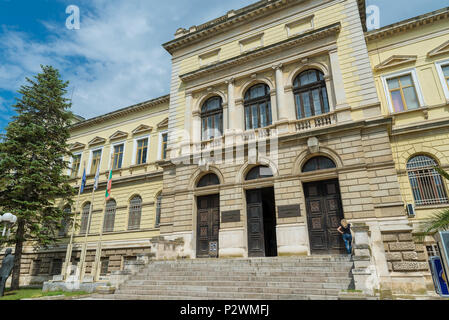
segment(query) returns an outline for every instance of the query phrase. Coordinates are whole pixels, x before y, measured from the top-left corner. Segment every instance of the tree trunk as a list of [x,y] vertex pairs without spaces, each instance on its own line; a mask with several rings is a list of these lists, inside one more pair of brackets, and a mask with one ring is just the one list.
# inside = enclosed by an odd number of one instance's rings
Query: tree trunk
[[22,254],[23,247],[24,229],[25,231],[24,225],[24,221],[20,220],[19,218],[16,234],[16,240],[17,238],[14,254],[14,264],[12,277],[11,284],[11,290],[17,290],[19,289],[20,277],[20,270]]

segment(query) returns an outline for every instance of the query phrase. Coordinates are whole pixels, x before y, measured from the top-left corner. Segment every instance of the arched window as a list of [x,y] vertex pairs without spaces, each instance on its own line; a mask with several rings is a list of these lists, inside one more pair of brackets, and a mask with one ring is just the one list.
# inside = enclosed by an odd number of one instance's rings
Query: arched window
[[322,156],[320,156],[312,158],[305,163],[303,167],[302,172],[308,172],[326,169],[335,168],[336,168],[336,166],[334,162],[330,159],[326,157]]
[[155,222],[155,226],[158,227],[160,226],[161,208],[162,202],[162,192],[161,192],[157,195],[156,200],[156,213]]
[[80,232],[81,234],[85,234],[87,231],[89,219],[90,202],[87,202],[83,207],[82,211],[81,222],[81,227]]
[[416,206],[448,203],[448,199],[445,190],[443,181],[439,173],[433,168],[438,165],[435,160],[425,155],[419,155],[411,158],[407,164],[407,170]]
[[63,210],[64,214],[64,218],[61,220],[61,224],[62,226],[58,231],[58,236],[62,237],[66,236],[67,233],[69,228],[70,222],[71,207],[68,205],[66,206],[65,206]]
[[203,187],[215,185],[219,185],[220,183],[219,179],[216,174],[212,173],[209,173],[202,177],[197,184],[197,187]]
[[247,173],[245,181],[246,180],[254,180],[264,178],[274,177],[271,169],[267,166],[258,166],[253,168]]
[[116,201],[112,199],[106,202],[106,209],[104,218],[103,227],[103,232],[112,232],[114,228],[115,217],[116,209]]
[[268,126],[272,124],[271,105],[270,88],[265,84],[258,84],[251,87],[245,94],[244,100],[245,120],[245,126],[246,130],[260,128]]
[[142,199],[140,196],[136,195],[130,201],[129,211],[128,230],[135,230],[140,228],[141,215],[142,207]]
[[202,132],[202,140],[207,140],[222,136],[223,130],[223,117],[222,100],[220,96],[215,96],[208,99],[203,105],[201,110]]
[[314,69],[308,70],[301,73],[296,77],[293,83],[297,119],[300,119],[314,116],[324,114],[329,112],[329,106],[325,80],[322,72]]

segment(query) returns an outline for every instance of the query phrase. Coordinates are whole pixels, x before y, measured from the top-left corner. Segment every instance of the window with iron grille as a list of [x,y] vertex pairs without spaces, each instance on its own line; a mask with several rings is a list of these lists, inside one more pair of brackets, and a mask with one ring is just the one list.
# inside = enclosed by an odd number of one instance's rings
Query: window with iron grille
[[210,174],[207,174],[200,179],[197,185],[197,187],[202,187],[215,185],[219,185],[220,183],[217,175],[213,173],[208,173]]
[[51,271],[51,275],[57,275],[61,274],[62,266],[62,259],[53,259],[52,262]]
[[101,262],[100,275],[102,276],[106,276],[108,273],[109,261],[109,257],[103,257],[101,258]]
[[407,164],[407,171],[411,186],[416,206],[440,204],[448,203],[448,199],[446,193],[443,180],[440,175],[435,169],[437,165],[436,161],[429,157],[424,155],[419,155],[410,159]]
[[223,116],[222,101],[221,97],[216,96],[208,99],[204,104],[201,111],[202,129],[202,140],[207,140],[222,136],[223,128]]
[[160,193],[157,197],[156,208],[156,215],[155,226],[158,227],[160,226],[161,207],[162,197],[162,196]]
[[271,103],[270,88],[265,84],[258,84],[248,89],[245,94],[244,101],[245,125],[245,129],[247,130],[266,127],[272,124]]
[[140,228],[141,215],[142,207],[142,198],[139,196],[134,196],[131,200],[130,202],[129,213],[128,230],[135,230]]
[[90,205],[90,201],[83,206],[83,207],[81,219],[81,223],[80,234],[84,234],[87,232],[89,216]]
[[301,73],[296,77],[293,83],[295,99],[297,119],[301,119],[328,113],[330,112],[325,80],[323,72],[313,69],[312,70],[308,70]]
[[41,262],[41,260],[33,260],[32,266],[31,275],[36,276],[40,274]]
[[253,180],[266,178],[273,177],[273,174],[271,168],[267,166],[257,166],[253,168],[247,173],[245,180],[250,181],[248,180]]
[[106,205],[106,210],[104,220],[103,228],[103,232],[112,232],[114,228],[115,217],[116,209],[116,204],[115,200],[109,200]]

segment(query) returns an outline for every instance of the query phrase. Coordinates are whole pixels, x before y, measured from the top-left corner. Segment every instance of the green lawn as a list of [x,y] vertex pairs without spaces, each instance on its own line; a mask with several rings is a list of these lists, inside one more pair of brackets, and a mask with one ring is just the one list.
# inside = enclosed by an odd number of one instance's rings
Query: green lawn
[[85,295],[89,293],[83,291],[71,292],[56,291],[52,292],[42,292],[42,289],[38,288],[23,288],[16,291],[10,291],[10,289],[6,289],[3,297],[0,297],[0,300],[19,300],[27,298],[37,298],[47,296],[51,296],[64,295],[67,297],[72,296]]

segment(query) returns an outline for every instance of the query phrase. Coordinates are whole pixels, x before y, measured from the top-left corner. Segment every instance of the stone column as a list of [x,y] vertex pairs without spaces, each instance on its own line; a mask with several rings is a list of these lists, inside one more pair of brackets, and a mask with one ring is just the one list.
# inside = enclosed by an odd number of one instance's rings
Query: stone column
[[228,80],[227,79],[226,83],[228,87],[228,97],[227,112],[226,117],[224,114],[224,118],[226,118],[227,125],[224,127],[224,131],[234,131],[236,124],[238,116],[237,115],[234,97],[235,80],[232,78]]
[[197,110],[196,110],[192,112],[193,121],[192,122],[192,133],[193,143],[197,143],[201,142],[201,121],[200,112]]
[[278,114],[278,121],[287,120],[288,118],[288,110],[286,109],[284,93],[283,76],[282,68],[282,64],[279,64],[272,67],[275,71],[275,75],[276,95],[276,99]]
[[336,109],[341,108],[347,106],[342,74],[339,63],[337,49],[332,49],[329,53],[331,68],[333,82],[333,86],[335,90],[334,94],[335,96],[336,105],[335,107]]
[[185,114],[184,125],[186,133],[188,133],[188,137],[184,137],[189,139],[190,141],[192,138],[192,93],[188,92],[186,92],[185,101]]

